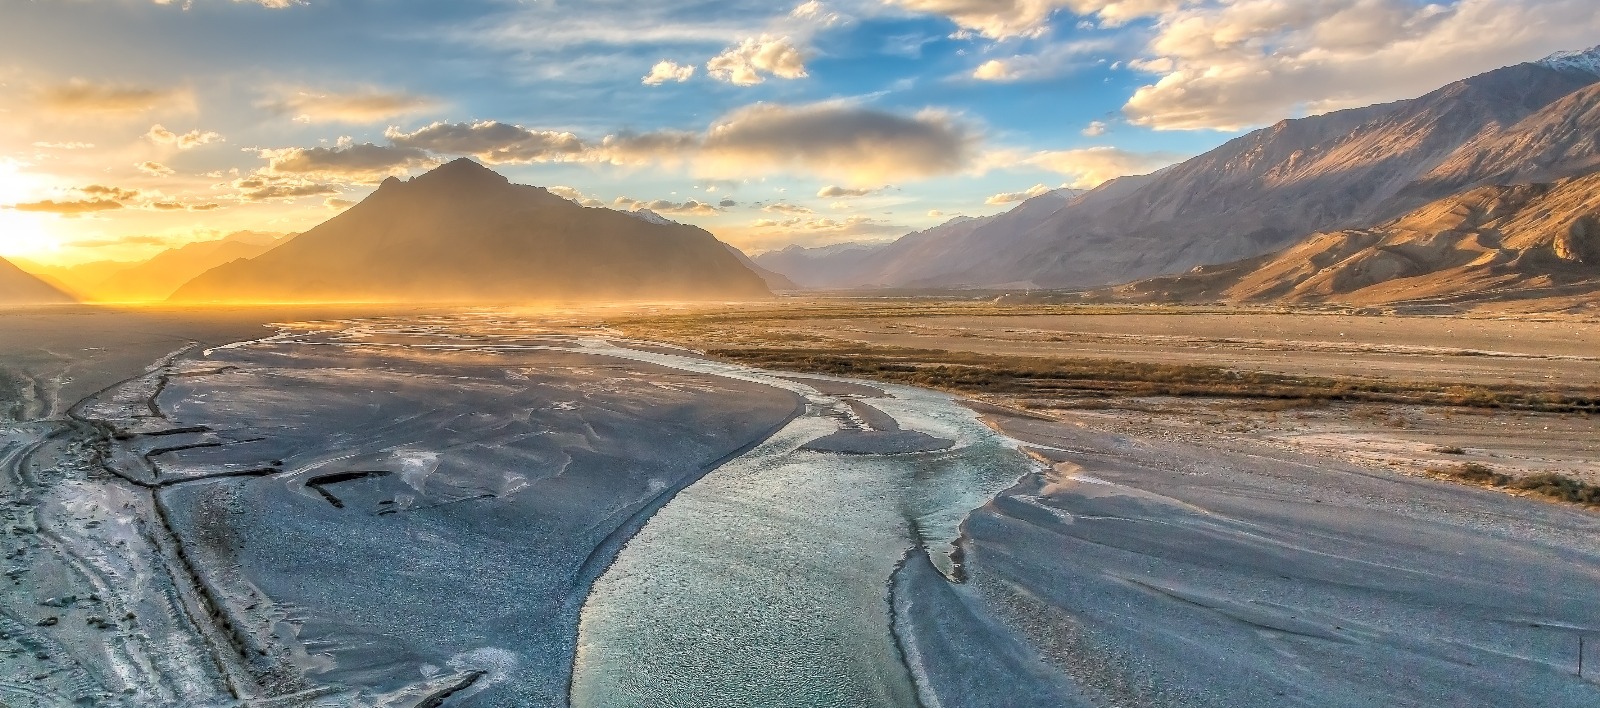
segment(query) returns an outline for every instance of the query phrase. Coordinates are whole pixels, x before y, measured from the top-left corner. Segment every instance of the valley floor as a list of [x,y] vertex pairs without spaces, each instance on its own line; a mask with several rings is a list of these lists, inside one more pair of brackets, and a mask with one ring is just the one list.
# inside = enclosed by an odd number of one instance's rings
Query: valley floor
[[1574,675],[1582,636],[1600,663],[1600,513],[1521,480],[1600,483],[1599,325],[1591,321],[1352,317],[1321,314],[1001,307],[953,302],[821,300],[744,306],[605,308],[560,312],[295,310],[109,311],[85,308],[0,312],[0,411],[0,465],[7,576],[0,588],[0,705],[432,705],[1131,705],[1594,705],[1600,681]]

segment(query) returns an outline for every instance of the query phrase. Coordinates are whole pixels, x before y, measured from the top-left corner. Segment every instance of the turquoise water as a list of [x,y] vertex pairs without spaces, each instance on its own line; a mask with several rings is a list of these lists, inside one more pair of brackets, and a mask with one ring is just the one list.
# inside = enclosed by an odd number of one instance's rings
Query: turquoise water
[[848,455],[800,450],[806,442],[838,430],[846,413],[842,401],[799,384],[740,367],[656,354],[627,352],[627,357],[766,383],[803,393],[809,401],[808,412],[759,447],[705,476],[657,513],[594,586],[583,610],[571,697],[575,706],[915,706],[918,692],[893,640],[887,594],[890,575],[920,535],[935,565],[948,574],[952,568],[949,555],[964,517],[1033,468],[1028,457],[947,396],[917,389],[880,386],[894,397],[866,401],[895,417],[902,427],[957,441],[953,450],[903,455]]

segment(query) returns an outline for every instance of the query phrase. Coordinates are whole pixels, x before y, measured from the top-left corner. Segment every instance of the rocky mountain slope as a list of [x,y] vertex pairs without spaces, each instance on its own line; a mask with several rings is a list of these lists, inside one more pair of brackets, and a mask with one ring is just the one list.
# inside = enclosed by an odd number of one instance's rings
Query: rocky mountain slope
[[459,159],[406,182],[391,178],[360,204],[259,257],[218,266],[184,285],[171,298],[176,301],[223,301],[316,302],[320,301],[501,302],[620,299],[733,299],[770,296],[764,282],[710,234],[698,228],[601,208],[585,208],[538,187],[511,184],[502,176],[470,160]]
[[1111,289],[1116,297],[1151,300],[1230,301],[1263,301],[1305,303],[1336,302],[1360,305],[1447,303],[1514,300],[1600,294],[1600,173],[1549,183],[1481,187],[1433,202],[1379,227],[1322,232],[1277,253],[1223,265],[1202,267],[1186,275],[1157,278]]
[[72,297],[59,289],[24,271],[9,261],[0,257],[0,306],[67,303],[75,301]]
[[[950,234],[948,248],[926,244],[898,256],[852,285],[974,287],[1024,283],[1035,287],[1070,288],[1112,284],[1275,252],[1310,233],[1382,223],[1434,200],[1474,186],[1514,179],[1554,179],[1592,169],[1599,155],[1594,127],[1600,77],[1589,65],[1600,65],[1600,49],[1507,67],[1455,82],[1420,98],[1285,121],[1234,139],[1207,153],[1140,179],[1113,182],[1063,205],[1041,219],[1012,229]],[[787,272],[770,261],[765,267]]]

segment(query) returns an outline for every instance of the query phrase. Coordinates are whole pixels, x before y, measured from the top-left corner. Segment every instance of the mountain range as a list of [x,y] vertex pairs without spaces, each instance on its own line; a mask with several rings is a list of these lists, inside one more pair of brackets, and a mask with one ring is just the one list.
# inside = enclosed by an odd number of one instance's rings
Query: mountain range
[[757,255],[755,262],[810,287],[1037,288],[1089,288],[1188,271],[1198,266],[1249,259],[1290,247],[1311,234],[1382,225],[1435,201],[1478,186],[1562,179],[1600,169],[1600,52],[1600,48],[1507,67],[1459,81],[1418,98],[1280,122],[1232,140],[1207,153],[1149,175],[1113,180],[1085,194],[1064,198],[1054,193],[1039,196],[1002,215],[951,222],[883,245],[841,245],[822,250],[789,249]]
[[708,232],[646,212],[625,212],[579,205],[539,187],[517,184],[471,160],[462,157],[406,182],[392,177],[359,204],[257,257],[229,262],[205,272],[176,290],[170,300],[181,302],[514,302],[607,299],[740,299],[770,296],[765,282]]
[[237,259],[254,257],[278,245],[286,235],[253,231],[239,231],[218,239],[198,241],[167,249],[144,261],[96,261],[65,266],[54,266],[22,261],[19,266],[82,301],[95,302],[134,302],[164,300],[183,284],[209,269]]
[[71,296],[50,284],[27,272],[7,260],[0,258],[0,306],[70,303],[74,301]]
[[1566,294],[1600,292],[1600,173],[1549,183],[1478,187],[1434,202],[1376,227],[1318,233],[1289,248],[1272,254],[1221,265],[1198,267],[1188,274],[1145,280],[1111,289],[1107,294],[1117,298],[1162,301],[1245,301],[1299,303],[1339,302],[1360,305],[1399,304],[1418,305],[1559,297]]

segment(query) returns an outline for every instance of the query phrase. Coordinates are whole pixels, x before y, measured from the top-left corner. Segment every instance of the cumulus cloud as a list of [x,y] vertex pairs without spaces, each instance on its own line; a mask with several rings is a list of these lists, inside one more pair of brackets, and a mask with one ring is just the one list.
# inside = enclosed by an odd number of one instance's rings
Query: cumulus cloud
[[1044,151],[1023,155],[1000,153],[989,157],[990,163],[997,165],[1024,164],[1056,172],[1069,178],[1066,186],[1077,189],[1091,188],[1116,177],[1149,173],[1185,159],[1184,155],[1165,152],[1135,152],[1113,147],[1093,147],[1070,150]]
[[763,206],[762,211],[770,213],[774,213],[790,215],[805,214],[814,214],[814,210],[808,207],[786,203],[776,203]]
[[242,201],[254,202],[276,200],[290,201],[306,197],[336,195],[340,190],[334,185],[311,180],[301,176],[276,174],[268,170],[258,170],[223,186],[230,186],[237,191],[237,198]]
[[712,216],[721,213],[718,206],[692,199],[682,202],[675,202],[663,199],[651,200],[640,200],[627,197],[618,197],[612,202],[615,206],[625,209],[654,211],[658,213],[680,215]]
[[92,198],[101,199],[106,199],[125,202],[136,199],[140,196],[141,192],[135,189],[127,189],[97,184],[93,184],[76,190]]
[[58,214],[68,216],[73,216],[91,213],[122,209],[126,206],[118,201],[111,199],[86,199],[80,200],[59,201],[47,200],[15,204],[7,207],[19,211]]
[[884,112],[841,101],[799,105],[757,104],[729,112],[702,132],[670,131],[613,134],[592,142],[566,131],[540,130],[492,121],[472,123],[435,123],[408,133],[392,127],[386,132],[390,145],[340,143],[337,147],[291,148],[259,151],[272,173],[314,175],[323,181],[362,180],[435,164],[445,155],[471,155],[487,163],[582,162],[624,165],[687,165],[702,178],[725,179],[800,172],[856,184],[881,184],[901,178],[920,178],[960,171],[972,165],[981,138],[973,128],[950,114],[931,109],[912,115]]
[[642,78],[641,82],[645,85],[657,86],[669,82],[685,82],[692,78],[696,70],[694,65],[681,65],[671,60],[663,60],[652,66],[651,71]]
[[295,121],[306,123],[331,123],[368,124],[435,108],[441,105],[437,100],[429,97],[369,88],[358,89],[346,92],[324,91],[303,88],[279,90],[278,95],[261,102],[261,107],[278,113],[292,116]]
[[797,217],[785,219],[760,219],[751,223],[752,228],[767,230],[779,230],[804,232],[812,234],[826,234],[835,236],[892,233],[898,233],[902,229],[885,221],[865,216],[852,216],[842,219]]
[[474,123],[451,123],[437,122],[409,133],[391,127],[385,135],[396,147],[448,154],[471,155],[489,164],[510,164],[575,160],[581,159],[587,147],[577,136],[569,132],[529,130],[519,126],[493,121],[483,121]]
[[882,191],[882,188],[848,188],[835,185],[827,185],[819,190],[817,194],[818,198],[833,198],[856,197],[867,196]]
[[1096,16],[1101,24],[1109,26],[1119,25],[1133,19],[1172,10],[1180,5],[1183,0],[885,0],[890,3],[913,11],[943,15],[964,29],[971,30],[991,39],[1037,36],[1045,31],[1051,18],[1057,11],[1064,10],[1080,16]]
[[175,170],[158,162],[152,161],[146,161],[135,165],[135,168],[144,173],[151,176],[166,176],[174,174]]
[[752,85],[762,83],[765,75],[786,79],[797,79],[809,76],[806,69],[807,52],[796,46],[788,36],[763,35],[756,38],[748,38],[713,58],[706,65],[708,74],[717,80],[738,85]]
[[157,201],[147,204],[149,208],[159,211],[208,211],[221,208],[220,204],[214,203],[188,204],[177,201]]
[[1108,129],[1107,123],[1100,121],[1091,121],[1085,128],[1080,131],[1081,134],[1088,137],[1097,137],[1103,135]]
[[995,194],[986,199],[985,203],[989,205],[1000,205],[1020,202],[1051,191],[1051,188],[1043,184],[1037,184],[1026,191]]
[[220,142],[224,140],[220,134],[208,131],[204,132],[196,129],[183,134],[178,134],[165,128],[160,124],[154,124],[144,137],[153,143],[165,145],[174,145],[181,150],[186,150],[215,142]]
[[568,186],[557,185],[545,188],[551,193],[579,204],[588,207],[603,207],[605,203],[600,200],[585,194],[579,189]]
[[756,104],[728,114],[710,127],[699,146],[697,160],[703,170],[729,175],[799,168],[817,174],[841,177],[857,184],[879,184],[901,178],[925,177],[962,170],[970,161],[979,138],[972,129],[949,114],[929,109],[912,116],[883,112],[840,101],[801,105]]
[[386,176],[404,173],[414,168],[430,166],[438,162],[422,149],[400,145],[382,146],[368,143],[339,147],[292,148],[261,150],[259,156],[268,161],[268,169],[270,173],[315,176],[329,180],[369,181]]
[[37,92],[36,99],[41,107],[54,112],[66,114],[110,115],[115,114],[137,114],[160,108],[190,109],[193,105],[193,97],[187,90],[172,88],[148,88],[96,83],[75,79],[64,84],[42,88]]
[[303,181],[275,181],[259,178],[246,178],[235,182],[235,186],[241,189],[239,196],[241,200],[254,202],[278,200],[290,201],[301,198],[338,194],[340,190],[331,184]]
[[1123,109],[1131,123],[1158,129],[1242,129],[1288,117],[1415,96],[1470,74],[1536,58],[1557,50],[1590,46],[1600,34],[1600,16],[1591,0],[1464,0],[1451,4],[1426,4],[1409,0],[1242,0],[1230,3],[1193,5],[1163,15],[1144,58],[1129,66],[1159,76],[1155,82],[1138,89]]

